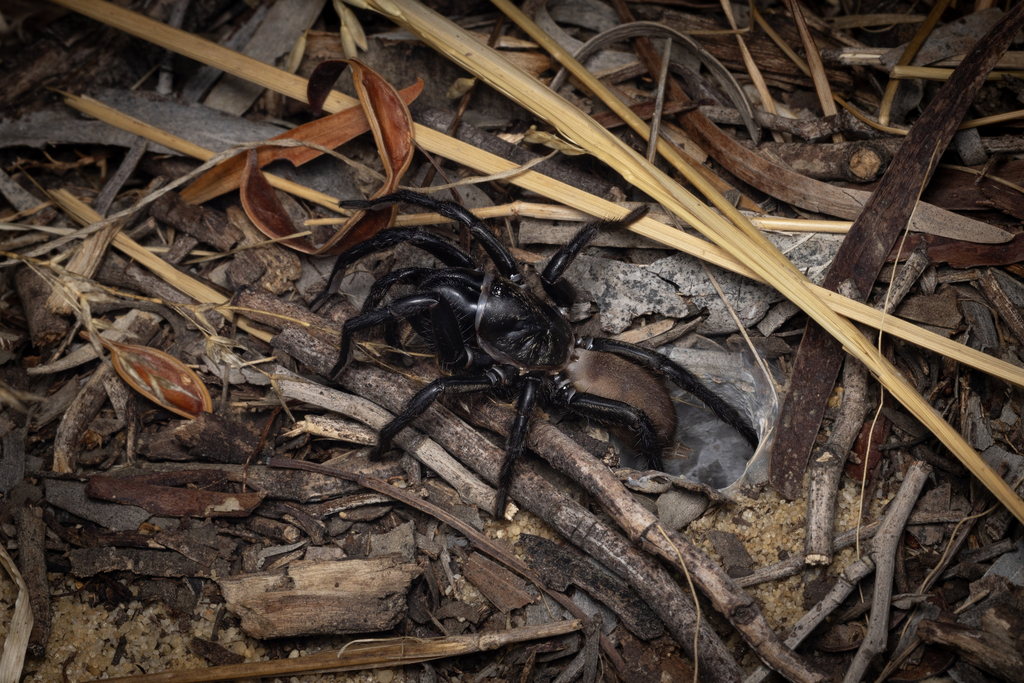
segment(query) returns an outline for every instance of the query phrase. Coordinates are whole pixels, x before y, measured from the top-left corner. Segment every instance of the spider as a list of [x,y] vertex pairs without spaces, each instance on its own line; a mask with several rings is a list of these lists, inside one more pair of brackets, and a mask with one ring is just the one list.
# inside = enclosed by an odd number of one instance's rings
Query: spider
[[[670,395],[657,376],[663,376],[700,399],[756,448],[757,436],[736,410],[694,377],[689,371],[660,353],[625,342],[602,338],[576,338],[562,310],[572,305],[575,292],[561,276],[578,254],[601,230],[625,228],[646,215],[647,207],[634,210],[621,220],[588,223],[551,258],[539,279],[552,304],[524,288],[519,267],[510,252],[466,208],[407,190],[375,199],[342,202],[342,206],[367,210],[386,208],[400,202],[422,206],[466,226],[493,262],[495,273],[486,272],[464,251],[445,240],[419,228],[393,228],[382,231],[342,253],[335,264],[324,296],[337,275],[362,258],[405,242],[425,250],[445,264],[446,268],[399,268],[374,282],[360,314],[344,322],[339,359],[329,375],[334,379],[347,363],[353,333],[384,325],[387,341],[397,347],[396,323],[404,319],[429,346],[448,375],[433,381],[413,397],[402,413],[381,430],[372,460],[389,450],[392,439],[441,396],[490,392],[518,396],[498,481],[496,515],[503,511],[515,464],[523,450],[533,408],[540,396],[556,407],[613,426],[628,428],[637,450],[651,469],[662,469],[661,452],[672,442],[677,416]],[[413,293],[383,302],[389,291],[398,284],[412,286]]]

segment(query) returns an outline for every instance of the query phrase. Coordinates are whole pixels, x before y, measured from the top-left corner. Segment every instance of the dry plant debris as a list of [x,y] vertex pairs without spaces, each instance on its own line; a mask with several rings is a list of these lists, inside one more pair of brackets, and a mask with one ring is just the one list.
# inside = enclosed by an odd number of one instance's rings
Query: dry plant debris
[[[409,0],[109,3],[103,0],[0,5],[0,551],[0,682],[127,678],[136,682],[265,679],[361,681],[762,681],[775,671],[791,680],[1017,680],[1024,661],[1024,361],[1023,6],[844,2],[812,9],[793,2],[714,7],[578,0],[477,5]],[[609,336],[681,362],[746,415],[762,438],[754,454],[689,395],[673,395],[681,424],[662,473],[636,471],[636,454],[613,428],[569,414],[535,410],[505,510],[495,510],[498,475],[516,397],[453,396],[428,408],[379,460],[370,457],[378,432],[440,373],[435,351],[406,324],[355,337],[356,361],[332,379],[341,327],[390,282],[392,302],[438,259],[407,243],[369,255],[334,281],[332,257],[392,224],[447,239],[483,263],[479,236],[413,206],[351,212],[338,203],[386,195],[401,187],[455,202],[489,220],[490,236],[523,264],[526,289],[541,292],[540,272],[589,216],[617,220],[641,203],[651,210],[629,229],[601,233],[568,269],[564,307],[576,338]]]

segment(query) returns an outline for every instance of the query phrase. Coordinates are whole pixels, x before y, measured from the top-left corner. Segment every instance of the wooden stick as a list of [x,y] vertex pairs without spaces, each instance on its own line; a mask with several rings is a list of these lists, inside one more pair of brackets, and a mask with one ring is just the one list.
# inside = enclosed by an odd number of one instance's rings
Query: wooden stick
[[893,583],[893,569],[898,544],[915,503],[931,471],[931,466],[916,461],[908,470],[897,495],[891,504],[882,525],[872,541],[871,558],[876,568],[876,578],[869,627],[864,639],[844,678],[844,683],[856,683],[861,680],[872,658],[884,649],[889,625],[889,612]]
[[[909,65],[949,5],[950,0],[939,0],[934,6],[909,43],[898,61],[899,66]],[[878,118],[879,124],[888,125],[891,107],[899,84],[896,79],[891,79],[887,85],[882,101],[879,108]]]

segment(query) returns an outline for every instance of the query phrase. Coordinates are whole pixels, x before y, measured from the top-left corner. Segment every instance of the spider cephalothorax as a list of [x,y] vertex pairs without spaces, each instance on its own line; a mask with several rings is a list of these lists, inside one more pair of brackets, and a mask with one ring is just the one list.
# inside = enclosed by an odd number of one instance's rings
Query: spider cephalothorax
[[[682,367],[660,353],[624,342],[600,338],[576,339],[560,307],[570,305],[570,290],[560,276],[599,230],[626,227],[646,215],[647,208],[636,209],[621,220],[589,223],[551,258],[540,279],[553,305],[522,287],[522,277],[514,258],[473,215],[458,205],[405,191],[368,201],[343,202],[343,206],[372,210],[403,201],[420,205],[466,225],[494,263],[496,274],[484,273],[467,253],[423,229],[394,228],[383,231],[338,256],[331,278],[362,257],[407,242],[429,252],[445,264],[446,268],[401,268],[374,282],[360,314],[346,321],[342,330],[340,359],[330,375],[335,376],[347,362],[353,332],[383,325],[390,342],[396,343],[395,322],[406,319],[437,355],[441,364],[451,375],[439,378],[417,393],[403,412],[381,430],[373,458],[388,450],[392,438],[443,395],[476,393],[499,390],[518,395],[515,417],[511,425],[498,483],[497,515],[502,511],[516,460],[522,451],[532,411],[539,395],[563,409],[615,426],[626,426],[634,437],[636,447],[652,469],[661,469],[661,451],[671,443],[676,417],[671,398],[657,375],[663,376],[704,402],[756,447],[757,436],[732,408]],[[411,286],[414,292],[383,303],[390,289],[399,284]]]

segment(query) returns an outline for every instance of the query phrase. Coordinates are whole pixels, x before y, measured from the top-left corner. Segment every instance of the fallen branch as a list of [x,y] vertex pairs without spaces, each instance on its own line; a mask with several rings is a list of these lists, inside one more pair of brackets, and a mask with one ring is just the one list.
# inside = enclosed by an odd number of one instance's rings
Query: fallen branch
[[870,556],[876,568],[876,578],[869,626],[865,637],[844,678],[844,683],[856,683],[862,679],[872,659],[884,649],[889,625],[889,613],[896,553],[904,529],[919,495],[931,471],[931,466],[916,461],[908,470],[896,498],[890,503],[888,512],[873,540]]

